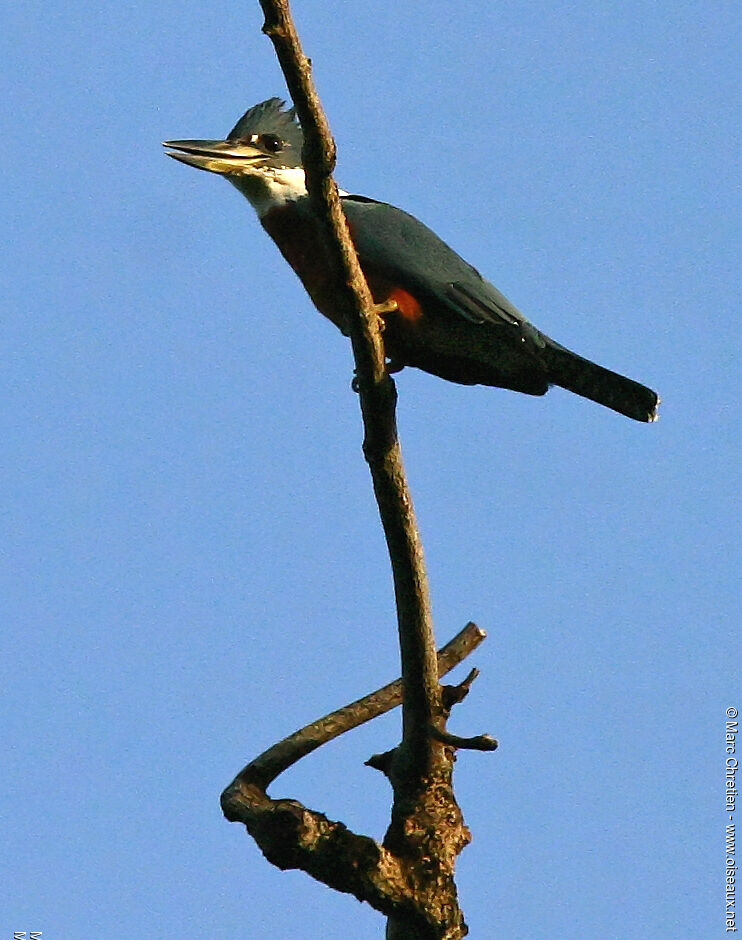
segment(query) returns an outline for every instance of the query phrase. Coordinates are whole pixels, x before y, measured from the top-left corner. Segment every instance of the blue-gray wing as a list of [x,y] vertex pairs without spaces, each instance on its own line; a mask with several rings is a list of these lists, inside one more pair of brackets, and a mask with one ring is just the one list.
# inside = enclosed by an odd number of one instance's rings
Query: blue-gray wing
[[575,354],[539,332],[491,283],[418,220],[397,208],[359,196],[343,197],[343,204],[362,266],[370,281],[407,290],[423,306],[425,326],[409,331],[421,338],[402,349],[409,363],[455,382],[501,386],[541,396],[554,383],[639,421],[654,421],[659,399],[653,390]]
[[390,205],[359,196],[346,196],[342,201],[360,259],[365,268],[408,290],[420,299],[431,299],[473,323],[518,330],[537,341],[538,332],[509,300],[429,228],[409,214]]

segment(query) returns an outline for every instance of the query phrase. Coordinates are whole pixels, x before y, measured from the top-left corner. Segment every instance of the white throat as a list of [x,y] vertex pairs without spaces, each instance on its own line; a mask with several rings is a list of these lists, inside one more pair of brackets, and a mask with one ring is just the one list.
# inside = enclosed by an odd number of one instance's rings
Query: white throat
[[304,170],[300,167],[289,168],[285,167],[275,168],[268,167],[238,175],[231,175],[227,178],[243,193],[261,218],[271,210],[281,208],[288,204],[307,196]]
[[[248,200],[261,219],[270,211],[284,207],[288,204],[308,196],[304,171],[302,167],[282,168],[265,167],[258,170],[246,170],[240,175],[230,174],[227,178]],[[338,189],[340,196],[348,195],[346,191]]]

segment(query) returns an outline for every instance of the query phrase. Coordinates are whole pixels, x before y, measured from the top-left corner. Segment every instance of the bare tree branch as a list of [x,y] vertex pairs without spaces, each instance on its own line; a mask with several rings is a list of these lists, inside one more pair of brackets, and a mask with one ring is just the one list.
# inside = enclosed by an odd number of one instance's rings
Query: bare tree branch
[[[415,892],[410,888],[406,865],[390,851],[369,838],[352,832],[340,822],[335,822],[293,800],[273,800],[264,791],[280,773],[324,743],[396,707],[402,700],[402,680],[396,680],[377,691],[314,722],[270,748],[245,767],[222,794],[222,808],[227,819],[243,823],[271,863],[284,870],[297,868],[336,890],[351,894],[389,916],[400,915],[407,922],[417,922],[424,930],[425,918],[418,908]],[[481,643],[487,634],[473,623],[469,623],[438,653],[438,669],[441,676],[453,669]]]
[[[349,892],[387,914],[387,940],[459,940],[468,933],[458,902],[454,877],[456,858],[470,838],[452,789],[453,749],[497,746],[491,737],[461,738],[449,734],[444,726],[452,705],[464,698],[475,674],[442,696],[433,632],[427,575],[396,428],[396,389],[385,364],[381,319],[358,263],[334,181],[335,146],[292,21],[287,0],[259,0],[265,15],[264,31],[273,42],[304,133],[303,165],[312,206],[325,229],[328,252],[334,268],[336,304],[351,338],[364,428],[363,451],[369,466],[390,557],[395,590],[402,670],[403,733],[401,746],[368,762],[388,774],[395,794],[391,821],[382,846],[291,800],[269,800],[264,788],[286,767],[321,744],[399,702],[399,690],[394,685],[316,722],[270,749],[246,767],[222,795],[226,818],[243,822],[268,859],[281,868],[298,867],[337,890]],[[478,643],[482,635],[471,624],[470,638]]]
[[369,465],[393,569],[405,693],[403,705],[403,744],[408,753],[403,772],[409,792],[417,791],[431,768],[435,746],[428,729],[440,721],[440,698],[428,584],[421,543],[402,460],[395,419],[396,389],[386,370],[379,318],[352,244],[332,174],[335,164],[336,148],[311,76],[311,66],[303,52],[291,17],[287,0],[260,0],[266,18],[263,30],[272,41],[297,110],[304,136],[303,162],[308,190],[318,216],[325,222],[338,276],[337,299],[344,309],[352,343],[365,432],[364,452]]
[[[274,745],[249,763],[222,794],[222,803],[226,816],[233,821],[238,820],[231,805],[232,794],[247,785],[255,785],[264,791],[282,773],[295,763],[329,741],[387,712],[402,703],[402,679],[398,679],[380,689],[313,722]],[[438,652],[437,663],[439,677],[445,675],[467,657],[482,641],[487,634],[471,621],[447,644]]]
[[414,895],[405,884],[405,866],[393,854],[370,838],[353,833],[340,822],[335,822],[295,801],[270,799],[260,787],[254,784],[244,784],[231,792],[228,818],[242,823],[259,846],[267,860],[281,869],[300,869],[333,889],[350,894],[388,915],[412,903]]
[[497,740],[486,734],[469,737],[462,737],[436,727],[431,727],[431,735],[441,742],[454,748],[484,751],[493,751],[497,749],[498,745]]

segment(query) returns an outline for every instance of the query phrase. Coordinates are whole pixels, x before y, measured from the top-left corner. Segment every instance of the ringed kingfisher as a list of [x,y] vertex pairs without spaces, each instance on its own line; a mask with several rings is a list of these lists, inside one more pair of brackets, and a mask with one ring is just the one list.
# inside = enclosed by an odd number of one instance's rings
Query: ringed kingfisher
[[[383,338],[390,372],[410,365],[459,384],[501,387],[533,395],[543,395],[555,384],[638,421],[655,421],[659,399],[654,391],[575,354],[539,331],[487,280],[419,220],[399,209],[373,199],[341,192],[341,201],[358,258],[376,304],[385,305]],[[264,227],[302,282],[317,309],[347,334],[334,298],[323,233],[308,198],[301,160],[303,137],[294,108],[286,109],[283,100],[273,97],[247,110],[224,140],[177,140],[164,142],[168,155],[188,165],[224,176],[250,201]]]

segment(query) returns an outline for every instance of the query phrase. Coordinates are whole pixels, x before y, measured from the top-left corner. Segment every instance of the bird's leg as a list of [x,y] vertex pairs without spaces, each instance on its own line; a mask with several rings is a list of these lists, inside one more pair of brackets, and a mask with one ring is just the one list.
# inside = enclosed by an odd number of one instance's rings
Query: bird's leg
[[389,299],[385,301],[374,305],[374,312],[381,318],[382,324],[382,329],[385,324],[384,317],[387,314],[396,312],[400,309],[396,301],[397,300]]
[[[386,323],[384,318],[386,314],[397,312],[399,309],[397,302],[391,298],[383,302],[374,304],[374,312],[378,315],[380,331],[383,332],[386,326]],[[400,371],[404,368],[404,363],[397,362],[389,358],[386,363],[387,373],[391,375]],[[355,369],[354,371],[351,387],[355,394],[359,392],[358,378]]]
[[[375,305],[375,311],[380,317],[382,331],[386,326],[385,315],[391,313],[399,312],[399,306],[396,300],[390,298],[383,302]],[[391,357],[386,356],[386,366],[387,374],[390,375],[400,372],[404,367],[404,363]]]

